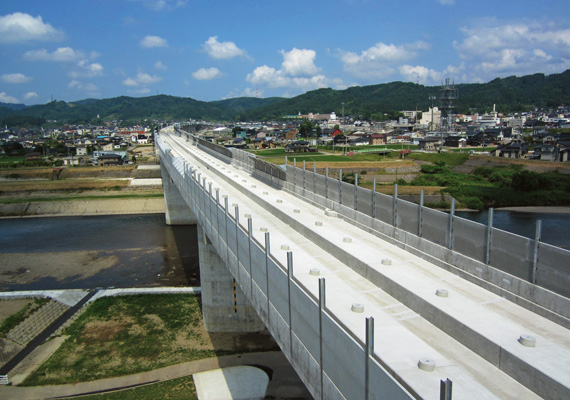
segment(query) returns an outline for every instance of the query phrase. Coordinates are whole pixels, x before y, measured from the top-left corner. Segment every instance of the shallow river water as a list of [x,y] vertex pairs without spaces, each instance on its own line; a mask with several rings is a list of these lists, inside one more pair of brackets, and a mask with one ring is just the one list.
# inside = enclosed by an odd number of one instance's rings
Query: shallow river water
[[105,287],[200,286],[196,226],[166,226],[164,214],[131,215],[0,219],[0,291],[21,290],[70,289]]

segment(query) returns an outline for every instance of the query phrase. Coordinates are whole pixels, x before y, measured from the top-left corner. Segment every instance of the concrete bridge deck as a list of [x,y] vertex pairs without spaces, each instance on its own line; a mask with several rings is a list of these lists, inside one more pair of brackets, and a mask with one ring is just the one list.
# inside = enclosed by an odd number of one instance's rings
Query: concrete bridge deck
[[[358,338],[365,342],[365,317],[372,316],[375,322],[374,338],[375,354],[402,385],[416,397],[431,399],[440,397],[440,380],[453,380],[453,399],[507,399],[570,398],[570,331],[558,325],[368,233],[324,210],[303,202],[293,195],[270,186],[190,145],[185,138],[164,133],[160,135],[175,157],[181,157],[219,191],[220,198],[228,196],[230,205],[238,205],[240,221],[252,220],[253,236],[259,243],[263,243],[265,229],[271,233],[271,254],[283,265],[287,265],[287,251],[293,251],[295,278],[318,298],[318,277],[326,277],[327,309]],[[423,365],[436,364],[431,373],[417,367],[421,359]],[[363,313],[352,311],[353,305],[365,308]],[[532,343],[535,338],[534,347],[524,346],[521,342]]]

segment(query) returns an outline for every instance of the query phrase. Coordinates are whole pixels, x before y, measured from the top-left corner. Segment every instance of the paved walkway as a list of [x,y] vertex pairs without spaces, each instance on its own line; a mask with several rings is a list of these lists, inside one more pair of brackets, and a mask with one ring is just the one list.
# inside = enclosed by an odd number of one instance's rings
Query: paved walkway
[[[264,352],[225,356],[183,363],[143,373],[74,384],[52,386],[30,387],[0,386],[0,398],[4,400],[21,400],[44,399],[73,396],[85,394],[103,392],[165,381],[195,374],[201,372],[222,368],[242,365],[263,366],[272,370],[272,375],[266,395],[285,398],[302,398],[311,399],[310,395],[300,381],[282,352]],[[225,389],[223,382],[219,382],[221,389]]]

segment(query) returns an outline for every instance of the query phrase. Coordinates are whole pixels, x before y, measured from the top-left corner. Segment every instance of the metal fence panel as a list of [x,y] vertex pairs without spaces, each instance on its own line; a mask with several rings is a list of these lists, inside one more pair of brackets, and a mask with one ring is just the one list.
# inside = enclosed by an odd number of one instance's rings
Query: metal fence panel
[[231,218],[227,218],[227,225],[228,239],[227,241],[230,252],[235,256],[237,256],[237,243],[236,228],[235,221]]
[[416,204],[405,200],[397,199],[397,206],[396,225],[397,227],[413,234],[419,235],[418,226],[418,216],[419,212],[418,210],[419,206]]
[[295,167],[294,170],[295,185],[300,188],[304,187],[303,186],[303,171],[301,168]]
[[539,285],[556,292],[566,297],[570,297],[570,251],[544,243],[540,243],[539,247],[536,280]]
[[285,321],[289,321],[288,312],[288,278],[286,272],[281,269],[276,263],[274,259],[270,257],[268,266],[269,276],[269,295],[271,303],[278,313]]
[[519,235],[493,228],[491,236],[490,261],[490,265],[510,274],[526,280],[530,279],[530,269],[532,266],[534,241]]
[[324,198],[326,195],[325,189],[326,191],[325,182],[325,176],[318,174],[316,176],[316,193]]
[[356,207],[357,211],[369,216],[372,216],[372,191],[366,188],[358,187],[357,192],[357,203]]
[[364,399],[365,360],[365,353],[362,347],[337,324],[329,315],[324,315],[323,320],[323,369],[335,385],[347,399]]
[[286,166],[286,181],[290,183],[294,183],[294,167],[288,164]]
[[456,251],[480,262],[486,262],[487,230],[487,226],[477,222],[472,221],[459,217],[453,216],[453,247]]
[[261,248],[258,244],[254,242],[251,246],[252,273],[252,278],[260,288],[265,295],[267,292],[266,266],[265,261],[265,250]]
[[329,177],[327,183],[328,199],[329,199],[333,201],[340,202],[339,193],[339,183],[338,179],[334,179]]
[[393,222],[393,198],[394,197],[379,193],[376,193],[375,198],[375,215],[376,219],[391,225]]
[[422,237],[435,243],[445,246],[447,245],[447,235],[449,219],[449,214],[439,211],[424,207],[422,211]]
[[376,400],[383,400],[387,399],[394,400],[410,400],[414,398],[381,366],[377,360],[373,359],[370,365],[370,398]]
[[292,325],[294,332],[313,357],[318,360],[320,351],[319,330],[319,310],[318,306],[297,284],[293,284],[291,288],[292,310]]
[[341,188],[342,205],[352,208],[354,208],[354,198],[355,186],[352,184],[347,183],[342,181]]
[[[249,275],[249,259],[250,261],[249,254],[249,237],[247,232],[245,232],[240,228],[238,231],[238,255],[240,263],[247,272],[247,275]],[[246,282],[242,282],[242,285],[249,287],[249,279],[246,285]]]

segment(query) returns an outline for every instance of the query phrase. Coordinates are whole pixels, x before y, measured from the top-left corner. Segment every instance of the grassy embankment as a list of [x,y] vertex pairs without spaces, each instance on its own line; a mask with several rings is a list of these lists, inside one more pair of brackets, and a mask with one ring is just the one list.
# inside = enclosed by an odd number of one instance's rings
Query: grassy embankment
[[129,178],[160,178],[160,170],[139,170],[133,165],[127,166],[93,167],[73,167],[63,168],[57,180],[52,180],[54,168],[38,167],[0,168],[0,177],[4,179],[0,183],[0,204],[12,204],[34,202],[68,201],[83,200],[145,198],[162,196],[162,189],[145,187],[135,188],[129,186]]
[[149,371],[175,364],[218,356],[253,351],[277,350],[275,343],[270,339],[252,335],[250,342],[243,335],[219,334],[207,333],[203,327],[201,312],[200,296],[173,293],[172,295],[139,295],[99,298],[71,325],[63,333],[69,336],[63,344],[54,354],[26,379],[24,385],[28,386],[61,384],[88,381]]

